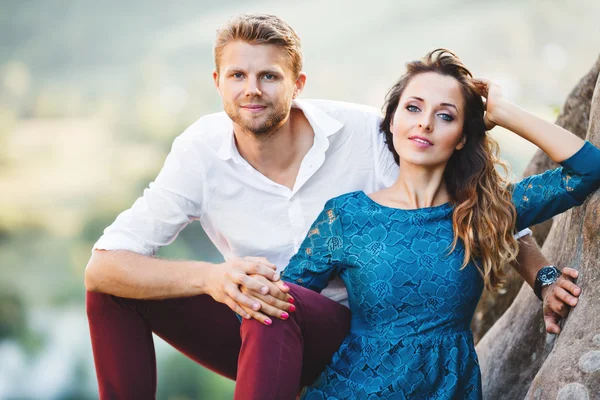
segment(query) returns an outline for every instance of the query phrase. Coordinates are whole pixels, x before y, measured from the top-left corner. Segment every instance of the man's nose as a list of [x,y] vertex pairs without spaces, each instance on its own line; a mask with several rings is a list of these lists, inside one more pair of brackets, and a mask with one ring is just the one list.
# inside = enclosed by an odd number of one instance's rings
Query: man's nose
[[260,83],[258,79],[254,78],[249,78],[248,80],[247,78],[246,91],[246,96],[261,96],[262,94],[261,90],[260,89]]

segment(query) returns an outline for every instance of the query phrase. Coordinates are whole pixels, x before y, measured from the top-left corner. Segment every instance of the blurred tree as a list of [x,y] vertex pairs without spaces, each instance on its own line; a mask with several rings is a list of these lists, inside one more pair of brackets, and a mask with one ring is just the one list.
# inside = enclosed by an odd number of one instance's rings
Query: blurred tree
[[23,302],[17,292],[7,287],[0,289],[0,340],[11,338],[17,338],[23,336],[26,330],[26,310]]

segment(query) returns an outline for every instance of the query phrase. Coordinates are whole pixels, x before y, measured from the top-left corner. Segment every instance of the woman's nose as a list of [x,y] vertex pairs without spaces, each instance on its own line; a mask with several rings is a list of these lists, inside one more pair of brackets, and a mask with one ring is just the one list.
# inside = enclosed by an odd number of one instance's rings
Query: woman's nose
[[428,117],[422,117],[418,125],[420,129],[426,132],[431,132],[432,128],[431,119]]

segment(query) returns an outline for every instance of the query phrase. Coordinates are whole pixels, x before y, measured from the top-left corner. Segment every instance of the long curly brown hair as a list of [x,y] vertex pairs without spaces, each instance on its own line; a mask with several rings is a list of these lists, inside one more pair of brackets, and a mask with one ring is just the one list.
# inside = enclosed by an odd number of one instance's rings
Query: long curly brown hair
[[[465,102],[465,116],[463,130],[465,145],[461,150],[455,150],[448,162],[444,174],[444,180],[454,208],[453,217],[454,240],[449,251],[454,251],[460,238],[464,244],[465,252],[462,269],[472,260],[478,268],[488,289],[497,290],[504,281],[503,265],[515,260],[518,250],[518,245],[514,236],[516,213],[509,184],[506,178],[508,167],[498,158],[499,148],[498,143],[487,134],[484,119],[484,105],[480,94],[474,84],[472,74],[455,54],[445,49],[436,49],[426,55],[423,59],[407,63],[407,71],[389,91],[383,108],[384,118],[379,128],[386,136],[386,143],[398,164],[400,159],[393,145],[393,136],[390,127],[403,92],[412,78],[422,73],[433,72],[454,78],[459,82]],[[497,167],[504,170],[504,174],[500,174]]]

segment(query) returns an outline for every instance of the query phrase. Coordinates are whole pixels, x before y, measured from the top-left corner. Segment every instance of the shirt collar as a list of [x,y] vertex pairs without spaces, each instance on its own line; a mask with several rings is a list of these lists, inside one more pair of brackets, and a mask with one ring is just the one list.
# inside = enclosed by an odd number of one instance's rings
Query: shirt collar
[[[328,115],[318,108],[308,102],[303,100],[295,99],[292,103],[292,107],[301,109],[308,120],[315,134],[315,142],[323,142],[324,139],[339,131],[343,127],[343,123]],[[236,157],[241,157],[235,144],[235,138],[233,132],[233,122],[228,118],[228,123],[223,133],[223,141],[217,153],[218,157],[223,160],[227,160]]]

